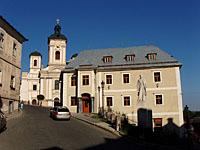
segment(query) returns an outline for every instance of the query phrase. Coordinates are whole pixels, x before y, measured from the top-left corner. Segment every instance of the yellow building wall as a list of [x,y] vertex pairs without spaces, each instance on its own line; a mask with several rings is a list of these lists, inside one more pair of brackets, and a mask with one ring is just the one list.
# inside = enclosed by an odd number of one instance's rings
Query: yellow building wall
[[[101,82],[103,81],[105,82],[104,91],[104,108],[107,109],[106,102],[106,97],[113,97],[113,106],[110,108],[115,112],[124,113],[135,122],[137,122],[137,110],[142,107],[152,110],[153,118],[163,118],[163,125],[167,123],[167,118],[173,118],[173,121],[179,126],[182,122],[180,118],[181,114],[182,106],[180,106],[180,99],[181,95],[178,83],[177,72],[178,67],[169,67],[167,68],[145,69],[141,68],[140,70],[125,70],[118,71],[114,70],[104,71],[97,71],[96,75],[93,75],[94,71],[79,71],[79,79],[78,84],[79,88],[78,92],[79,98],[84,93],[94,94],[95,98],[93,99],[96,101],[95,106],[98,111],[99,102],[100,100],[100,106],[102,106],[102,89]],[[137,89],[137,82],[141,74],[146,82],[147,89],[147,93],[146,100],[142,103],[138,102]],[[70,97],[75,95],[75,87],[71,87],[71,74],[68,73],[67,76],[69,82],[67,84],[67,97],[70,103]],[[89,75],[90,80],[90,84],[86,86],[82,86],[82,75]],[[157,83],[154,82],[154,72],[160,72],[161,76],[161,82]],[[124,96],[131,96],[131,106],[124,106]],[[156,100],[155,95],[159,94],[163,96],[163,103],[159,105],[156,104]],[[127,74],[125,73],[129,74],[129,79],[130,83],[123,83],[123,74]],[[106,75],[112,75],[112,84],[106,84]],[[73,112],[76,112],[77,107],[71,107],[69,102],[68,105]],[[97,89],[98,85],[100,88],[100,94]],[[94,80],[91,80],[93,76]]]

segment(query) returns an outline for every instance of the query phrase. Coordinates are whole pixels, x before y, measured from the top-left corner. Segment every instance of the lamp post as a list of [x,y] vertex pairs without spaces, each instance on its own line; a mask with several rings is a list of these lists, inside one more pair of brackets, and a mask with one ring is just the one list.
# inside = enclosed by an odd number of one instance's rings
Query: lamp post
[[102,112],[104,118],[104,87],[105,83],[102,79],[101,85],[102,89]]
[[99,100],[98,111],[99,115],[100,113],[100,86],[98,86],[98,92],[99,98],[98,96]]

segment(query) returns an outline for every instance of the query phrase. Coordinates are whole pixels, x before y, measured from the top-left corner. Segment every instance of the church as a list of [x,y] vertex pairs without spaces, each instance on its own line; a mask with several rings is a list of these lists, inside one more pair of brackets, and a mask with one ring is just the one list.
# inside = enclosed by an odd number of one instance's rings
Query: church
[[[66,51],[67,39],[61,32],[61,26],[57,23],[54,29],[54,33],[48,37],[48,66],[42,69],[41,65],[42,57],[40,53],[36,51],[30,54],[30,72],[23,72],[22,75],[21,96],[21,100],[28,102],[33,105],[40,104],[44,106],[52,107],[58,105],[66,106],[74,113],[96,113],[111,110],[125,115],[134,123],[138,123],[138,109],[143,108],[148,109],[152,116],[150,122],[152,121],[154,127],[161,127],[168,123],[169,118],[174,120],[172,121],[180,127],[183,123],[182,96],[180,70],[182,64],[173,57],[155,45],[145,45],[122,48],[94,49],[95,50],[83,50],[78,54],[73,56],[70,61],[66,64]],[[37,95],[44,95],[44,100],[38,102]]]
[[[54,28],[54,33],[48,37],[48,64],[46,68],[42,68],[42,55],[37,51],[32,52],[29,56],[30,62],[30,71],[28,72],[22,72],[21,88],[20,95],[20,100],[33,105],[40,105],[45,106],[52,107],[55,105],[59,105],[60,103],[60,84],[59,80],[61,69],[62,71],[65,67],[66,63],[66,52],[67,38],[61,32],[61,27],[58,20]],[[42,95],[44,96],[44,100],[40,101],[39,102],[37,97],[38,95]]]

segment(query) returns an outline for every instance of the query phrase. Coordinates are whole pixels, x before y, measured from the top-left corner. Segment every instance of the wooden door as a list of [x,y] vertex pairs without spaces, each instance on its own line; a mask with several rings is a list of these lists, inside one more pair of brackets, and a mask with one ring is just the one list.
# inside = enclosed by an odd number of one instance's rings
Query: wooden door
[[89,113],[89,109],[90,111],[89,106],[90,108],[89,103],[89,99],[84,99],[83,102],[83,112],[88,113]]

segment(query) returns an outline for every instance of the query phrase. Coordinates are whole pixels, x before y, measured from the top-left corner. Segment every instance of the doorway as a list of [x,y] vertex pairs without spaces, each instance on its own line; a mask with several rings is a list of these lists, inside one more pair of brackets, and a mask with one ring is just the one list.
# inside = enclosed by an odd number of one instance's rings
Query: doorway
[[85,93],[83,94],[82,95],[82,109],[84,113],[90,113],[91,111],[91,99],[90,94],[86,93]]
[[32,101],[32,105],[36,105],[37,103],[37,102],[34,98]]

